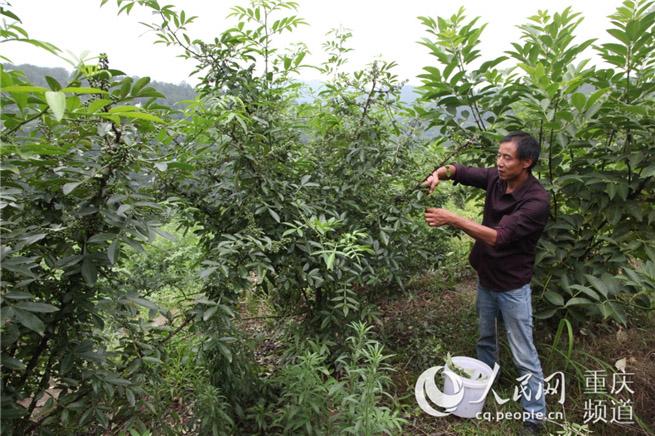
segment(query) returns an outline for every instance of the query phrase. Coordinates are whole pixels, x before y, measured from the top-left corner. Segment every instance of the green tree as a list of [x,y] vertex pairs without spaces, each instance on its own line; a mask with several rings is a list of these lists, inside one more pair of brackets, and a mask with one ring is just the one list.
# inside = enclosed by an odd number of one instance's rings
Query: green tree
[[[42,426],[67,432],[91,422],[109,427],[111,404],[119,398],[134,409],[139,392],[137,370],[150,358],[157,358],[157,333],[138,324],[126,335],[113,342],[103,328],[111,317],[134,320],[139,317],[134,305],[159,310],[154,304],[137,294],[129,294],[120,289],[100,284],[112,281],[112,270],[125,244],[137,248],[155,237],[165,204],[155,204],[151,189],[158,159],[153,144],[167,134],[161,127],[170,110],[153,102],[162,96],[148,85],[148,77],[135,81],[108,67],[107,59],[101,55],[98,66],[79,65],[66,85],[46,76],[48,88],[32,85],[20,71],[1,67],[2,171],[2,404],[2,430],[22,435]],[[19,18],[3,7],[2,13],[11,20],[4,21],[3,36],[20,33],[18,39],[56,53],[54,46],[29,39],[25,31],[18,28]],[[146,100],[141,106],[129,104],[137,99]]]

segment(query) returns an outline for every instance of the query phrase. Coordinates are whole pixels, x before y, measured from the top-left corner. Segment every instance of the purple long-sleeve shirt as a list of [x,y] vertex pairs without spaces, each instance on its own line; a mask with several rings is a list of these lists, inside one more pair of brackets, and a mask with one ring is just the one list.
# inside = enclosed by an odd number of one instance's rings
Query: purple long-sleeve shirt
[[488,289],[496,291],[506,291],[519,288],[530,282],[532,276],[537,242],[547,222],[549,211],[549,195],[536,178],[530,174],[527,180],[511,193],[506,193],[507,183],[499,179],[497,168],[474,168],[455,164],[456,170],[453,180],[457,183],[485,189],[486,193],[482,225],[492,228],[497,231],[496,246],[491,246],[481,241],[476,241],[469,257],[470,263],[477,272],[481,285]]

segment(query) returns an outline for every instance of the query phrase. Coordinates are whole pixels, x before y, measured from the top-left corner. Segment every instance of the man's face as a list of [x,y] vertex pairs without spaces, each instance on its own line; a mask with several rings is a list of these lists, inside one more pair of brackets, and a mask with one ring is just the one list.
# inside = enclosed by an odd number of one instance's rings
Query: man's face
[[522,172],[530,167],[531,163],[531,159],[521,160],[517,158],[517,145],[512,141],[504,142],[500,144],[497,156],[497,167],[500,179],[506,181],[512,180],[519,176]]

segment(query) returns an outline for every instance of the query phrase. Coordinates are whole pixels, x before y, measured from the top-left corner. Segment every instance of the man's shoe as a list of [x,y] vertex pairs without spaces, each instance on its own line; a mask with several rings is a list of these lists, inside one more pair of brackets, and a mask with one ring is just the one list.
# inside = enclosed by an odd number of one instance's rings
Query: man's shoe
[[543,424],[530,421],[524,421],[521,432],[520,431],[520,436],[524,436],[541,435],[543,432]]

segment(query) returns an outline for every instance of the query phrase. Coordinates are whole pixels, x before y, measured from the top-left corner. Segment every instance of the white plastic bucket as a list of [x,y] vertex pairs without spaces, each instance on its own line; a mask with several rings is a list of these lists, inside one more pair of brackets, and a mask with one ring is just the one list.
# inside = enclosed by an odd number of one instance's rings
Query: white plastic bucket
[[[451,377],[458,377],[462,380],[463,398],[451,414],[464,418],[472,418],[476,417],[477,413],[482,411],[486,398],[479,402],[475,402],[485,393],[487,386],[492,380],[493,371],[487,364],[474,358],[462,356],[453,356],[452,363],[458,367],[473,373],[473,378],[468,378],[459,376],[450,370],[447,365],[444,368],[444,393],[449,395],[456,394],[456,388]],[[477,374],[482,374],[482,378],[478,379]],[[445,374],[450,372],[450,378]]]

